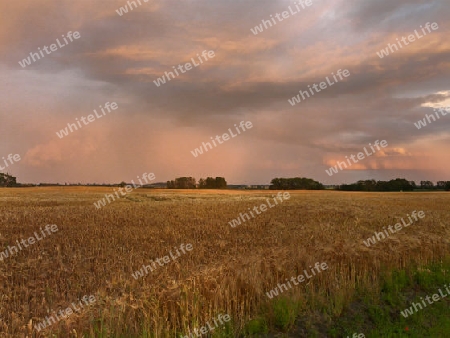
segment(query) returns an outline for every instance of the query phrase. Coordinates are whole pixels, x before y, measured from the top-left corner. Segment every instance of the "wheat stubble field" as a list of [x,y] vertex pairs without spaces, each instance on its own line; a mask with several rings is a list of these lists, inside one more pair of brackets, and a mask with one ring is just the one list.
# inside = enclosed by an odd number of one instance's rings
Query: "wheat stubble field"
[[[226,337],[226,330],[238,338],[245,324],[269,301],[266,292],[318,262],[326,262],[329,268],[304,284],[293,288],[289,293],[290,297],[304,301],[303,312],[318,304],[327,304],[329,315],[338,315],[350,300],[357,285],[364,285],[376,292],[380,268],[402,268],[412,263],[425,264],[438,261],[448,253],[450,234],[450,193],[390,193],[290,192],[290,199],[235,228],[230,227],[229,221],[248,209],[261,204],[275,192],[267,191],[186,191],[141,189],[97,211],[92,204],[112,189],[77,187],[0,189],[0,250],[4,250],[18,240],[29,237],[47,224],[57,224],[58,232],[0,261],[0,337],[7,337],[124,337],[177,337],[201,326],[219,313],[230,314],[232,327],[225,328],[221,336],[217,328],[215,337]],[[426,217],[395,235],[368,248],[361,241],[415,210],[424,210]],[[39,332],[33,327],[53,311],[67,307],[85,295],[95,295],[96,303]],[[151,260],[168,254],[170,250],[183,244],[191,243],[194,249],[142,278],[134,279],[131,274]]]

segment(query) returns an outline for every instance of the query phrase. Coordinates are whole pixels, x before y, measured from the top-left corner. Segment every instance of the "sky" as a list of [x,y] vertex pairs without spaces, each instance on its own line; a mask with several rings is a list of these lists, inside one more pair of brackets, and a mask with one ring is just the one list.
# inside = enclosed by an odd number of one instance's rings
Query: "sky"
[[[450,29],[448,0],[419,1],[415,0],[312,0],[309,7],[283,0],[148,0],[135,0],[137,7],[127,13],[118,9],[129,5],[123,0],[23,0],[1,2],[0,43],[0,158],[19,153],[21,159],[0,172],[9,172],[22,183],[58,182],[63,183],[104,183],[129,182],[144,173],[154,173],[157,183],[183,176],[201,177],[224,176],[229,184],[269,184],[274,177],[309,177],[326,184],[350,183],[362,179],[388,180],[399,177],[411,180],[450,180],[450,113],[418,129],[415,124],[427,114],[440,114],[435,108],[450,107]],[[326,170],[377,141],[386,140],[388,146],[330,176]],[[192,152],[215,136],[234,131],[241,121],[251,121],[252,127],[195,157]],[[349,75],[293,106],[288,100],[339,72],[348,69]],[[190,62],[192,57],[199,65],[158,86],[154,82],[176,66]],[[75,121],[94,113],[95,108],[100,116],[61,138],[56,134]],[[403,38],[416,33],[421,37],[380,59],[377,53]],[[27,65],[22,61],[45,46],[42,57]],[[108,102],[117,104],[118,108],[102,116],[99,109]],[[261,32],[253,34],[255,27],[272,18],[276,24],[263,26]],[[439,27],[424,35],[422,27],[435,22]],[[212,50],[215,56],[199,62],[198,55]],[[68,39],[68,32],[79,32],[79,38]],[[60,44],[54,51],[49,49],[57,38]],[[289,17],[280,17],[287,10]]]

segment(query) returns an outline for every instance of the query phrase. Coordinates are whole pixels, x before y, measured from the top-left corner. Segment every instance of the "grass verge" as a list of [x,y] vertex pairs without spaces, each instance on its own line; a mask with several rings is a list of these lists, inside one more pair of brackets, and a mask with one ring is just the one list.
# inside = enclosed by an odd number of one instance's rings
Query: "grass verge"
[[[286,294],[269,302],[261,312],[260,316],[248,322],[243,331],[242,337],[356,337],[362,333],[366,337],[448,337],[450,330],[450,292],[446,291],[446,286],[450,291],[450,257],[446,260],[423,267],[417,266],[411,266],[406,269],[386,271],[381,276],[379,285],[359,285],[350,299],[344,300],[342,294],[328,295],[332,298],[313,299],[306,294],[301,300],[294,295]],[[432,296],[439,293],[440,288],[444,296],[440,296],[438,300],[433,301]],[[405,309],[410,309],[410,313],[404,313]],[[341,305],[341,311],[335,310]],[[417,304],[422,304],[422,310]],[[417,307],[412,307],[415,302]]]

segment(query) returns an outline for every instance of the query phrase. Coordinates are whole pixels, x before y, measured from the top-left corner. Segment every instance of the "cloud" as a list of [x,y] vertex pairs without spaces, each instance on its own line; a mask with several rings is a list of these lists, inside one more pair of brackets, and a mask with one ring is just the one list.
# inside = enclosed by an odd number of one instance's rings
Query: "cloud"
[[[255,25],[292,5],[291,1],[188,1],[156,0],[145,3],[121,17],[114,11],[128,2],[120,0],[87,2],[46,0],[4,3],[5,16],[0,33],[1,120],[0,131],[7,140],[0,147],[1,152],[20,151],[27,158],[16,170],[30,181],[70,179],[76,181],[125,180],[151,168],[164,181],[175,175],[224,175],[230,183],[264,183],[276,176],[293,175],[323,179],[325,165],[361,149],[374,140],[387,139],[390,147],[357,167],[360,171],[376,169],[392,175],[414,168],[421,170],[413,175],[436,177],[431,167],[447,168],[450,160],[436,151],[448,152],[449,118],[417,131],[413,124],[439,105],[448,105],[450,89],[448,85],[450,48],[448,16],[450,9],[445,1],[358,1],[328,0],[314,1],[311,7],[255,36],[250,31]],[[256,127],[242,138],[216,149],[202,159],[194,159],[189,151],[242,120],[251,120]],[[119,103],[119,111],[63,140],[54,139],[56,131],[108,101]],[[439,30],[380,60],[376,52],[427,22],[439,22]],[[31,52],[51,43],[67,31],[80,31],[80,39],[23,69],[17,63]],[[294,107],[286,101],[308,86],[321,81],[339,69],[349,69],[351,76]],[[203,50],[214,50],[217,57],[157,88],[153,81],[180,63],[184,63]],[[360,177],[349,172],[345,179],[350,181]],[[78,163],[86,163],[88,168],[80,169]],[[342,179],[337,174],[334,183]]]
[[32,167],[43,167],[49,169],[56,165],[67,162],[76,161],[77,159],[92,155],[94,152],[98,152],[100,150],[96,142],[90,142],[86,140],[75,140],[62,142],[56,141],[49,142],[45,144],[38,144],[28,150],[23,159],[24,163]]

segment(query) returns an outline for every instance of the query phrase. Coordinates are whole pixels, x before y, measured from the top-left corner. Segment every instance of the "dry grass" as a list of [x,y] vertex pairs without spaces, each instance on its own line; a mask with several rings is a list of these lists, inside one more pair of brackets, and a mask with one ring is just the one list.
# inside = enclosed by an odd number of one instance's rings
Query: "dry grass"
[[[332,303],[333,313],[338,314],[354,292],[355,284],[376,285],[381,267],[404,267],[413,262],[424,264],[441,259],[449,250],[450,218],[450,193],[391,193],[291,192],[291,199],[234,229],[227,223],[249,207],[261,204],[272,192],[139,190],[97,211],[92,204],[112,189],[104,188],[62,187],[53,188],[0,189],[0,251],[20,239],[29,237],[42,226],[55,223],[60,231],[0,263],[0,330],[2,337],[47,336],[52,332],[64,337],[83,333],[98,336],[93,327],[102,324],[105,331],[129,335],[147,330],[157,337],[167,337],[200,326],[219,313],[232,315],[236,332],[267,300],[265,292],[317,262],[327,262],[329,269],[315,277],[307,287],[293,290],[295,297],[301,298],[306,288],[316,301]],[[67,306],[82,295],[96,295],[97,302],[79,316],[75,314],[38,334],[31,325],[41,320],[52,310]],[[361,241],[414,210],[424,210],[426,218],[403,230],[398,234],[367,249]],[[152,259],[167,255],[170,249],[183,243],[193,243],[194,250],[141,279],[135,280],[130,274]]]

